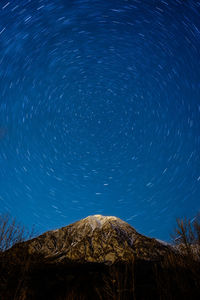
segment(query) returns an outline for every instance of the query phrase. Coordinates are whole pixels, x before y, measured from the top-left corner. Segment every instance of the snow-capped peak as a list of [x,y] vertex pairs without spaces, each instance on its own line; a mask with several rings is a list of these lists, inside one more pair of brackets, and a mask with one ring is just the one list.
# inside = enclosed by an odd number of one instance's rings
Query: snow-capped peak
[[84,219],[87,223],[89,223],[93,230],[96,228],[101,228],[104,224],[108,222],[112,222],[114,221],[118,223],[119,224],[123,223],[123,221],[118,218],[114,216],[110,216],[96,215],[91,215]]
[[138,258],[147,260],[156,258],[165,255],[171,251],[170,248],[153,239],[144,236],[140,234],[126,222],[117,217],[113,216],[92,215],[55,231],[49,231],[27,243],[27,247],[29,247],[29,253],[40,253],[48,258],[51,257],[57,261],[74,260],[92,262],[114,263],[116,261],[126,261]]

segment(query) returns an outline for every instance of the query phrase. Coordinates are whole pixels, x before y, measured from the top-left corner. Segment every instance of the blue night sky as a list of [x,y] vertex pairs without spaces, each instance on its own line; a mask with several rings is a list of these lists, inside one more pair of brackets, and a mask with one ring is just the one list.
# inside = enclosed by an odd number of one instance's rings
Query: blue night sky
[[176,217],[186,216],[192,218],[200,210],[200,1],[194,0],[37,0],[1,1],[0,0],[0,213],[8,212],[27,227],[34,225],[39,233],[66,225],[92,214],[115,215],[128,222],[140,232],[146,235],[168,240],[175,224]]

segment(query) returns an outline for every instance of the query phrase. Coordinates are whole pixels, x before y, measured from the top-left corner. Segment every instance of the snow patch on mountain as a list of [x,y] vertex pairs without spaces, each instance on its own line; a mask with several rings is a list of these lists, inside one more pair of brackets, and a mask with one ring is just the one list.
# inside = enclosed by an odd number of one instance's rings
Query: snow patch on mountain
[[173,246],[171,244],[159,239],[156,239],[158,242],[166,246]]
[[89,216],[86,218],[82,220],[86,222],[91,226],[92,230],[95,230],[97,228],[102,228],[104,224],[109,222],[110,223],[117,223],[118,226],[122,225],[124,222],[120,219],[114,216],[110,216],[96,215],[91,215],[93,216]]

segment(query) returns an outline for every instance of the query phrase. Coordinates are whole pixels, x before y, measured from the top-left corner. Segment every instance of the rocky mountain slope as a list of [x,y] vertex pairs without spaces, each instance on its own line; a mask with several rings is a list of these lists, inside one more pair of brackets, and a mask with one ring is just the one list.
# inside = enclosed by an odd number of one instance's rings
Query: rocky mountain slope
[[69,260],[87,262],[94,262],[111,264],[118,261],[128,261],[137,258],[147,260],[155,260],[171,251],[170,247],[166,246],[154,239],[146,237],[140,234],[132,227],[127,223],[116,217],[111,216],[93,215],[60,229],[47,232],[28,242],[24,243],[28,248],[28,252],[31,254],[40,253],[46,258],[50,258],[55,261],[63,262]]
[[200,283],[199,262],[189,260],[183,256],[179,252],[168,245],[140,234],[127,223],[116,217],[108,216],[94,215],[81,220],[60,229],[49,231],[31,240],[17,244],[8,250],[0,254],[0,299],[7,300],[75,300],[103,300],[124,299],[128,300],[191,299],[200,299]]

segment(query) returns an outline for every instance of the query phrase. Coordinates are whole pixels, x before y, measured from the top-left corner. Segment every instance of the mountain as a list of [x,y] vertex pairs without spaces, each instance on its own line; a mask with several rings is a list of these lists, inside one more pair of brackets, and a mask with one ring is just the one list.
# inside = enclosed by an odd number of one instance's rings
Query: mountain
[[75,300],[109,300],[122,299],[126,300],[191,299],[200,299],[200,267],[199,262],[189,260],[172,247],[158,240],[142,235],[127,223],[117,217],[111,216],[93,215],[62,228],[55,230],[49,231],[31,240],[17,244],[8,250],[0,254],[0,299],[7,300]]
[[147,260],[156,260],[173,250],[168,246],[164,245],[155,239],[146,237],[140,234],[132,227],[127,223],[116,217],[112,216],[93,215],[60,229],[47,232],[32,240],[25,243],[27,245],[29,253],[34,254],[40,253],[46,258],[50,258],[55,261],[62,262],[69,260],[87,262],[92,262],[112,264],[118,261],[129,261],[137,258]]

